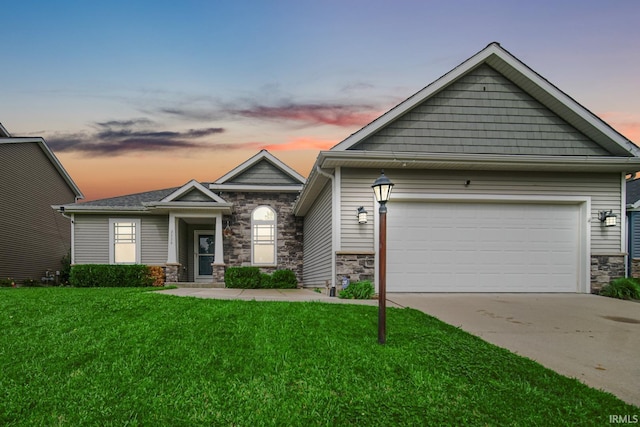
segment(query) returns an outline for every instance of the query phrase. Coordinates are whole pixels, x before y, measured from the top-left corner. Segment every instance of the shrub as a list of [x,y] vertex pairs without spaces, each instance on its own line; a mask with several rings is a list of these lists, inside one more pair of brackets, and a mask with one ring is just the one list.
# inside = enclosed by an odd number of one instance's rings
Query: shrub
[[619,278],[606,285],[600,290],[599,294],[605,296],[615,298],[628,300],[631,299],[640,299],[640,284],[636,280],[628,278]]
[[261,287],[261,273],[258,267],[228,267],[225,272],[225,286],[228,288],[253,289]]
[[73,266],[70,275],[70,285],[77,287],[141,287],[152,286],[155,279],[151,276],[149,268],[145,265],[138,264],[128,265],[81,264]]
[[60,285],[69,285],[69,278],[71,270],[71,257],[70,252],[63,256],[61,260],[60,281]]
[[153,280],[152,286],[159,287],[164,286],[165,280],[165,272],[163,268],[159,266],[148,266],[149,277]]
[[271,276],[272,288],[285,289],[293,289],[297,288],[297,279],[295,274],[292,270],[285,269],[281,270],[276,270]]
[[339,298],[348,299],[369,299],[373,296],[374,292],[374,287],[371,281],[359,281],[351,284],[346,288],[339,292]]
[[225,286],[228,288],[251,289],[285,289],[297,287],[297,280],[294,272],[290,270],[277,270],[271,275],[261,272],[258,267],[228,267],[225,272]]
[[15,287],[15,281],[11,278],[1,278],[0,281],[0,287]]
[[41,286],[41,282],[33,279],[23,279],[21,283],[23,287],[34,287]]

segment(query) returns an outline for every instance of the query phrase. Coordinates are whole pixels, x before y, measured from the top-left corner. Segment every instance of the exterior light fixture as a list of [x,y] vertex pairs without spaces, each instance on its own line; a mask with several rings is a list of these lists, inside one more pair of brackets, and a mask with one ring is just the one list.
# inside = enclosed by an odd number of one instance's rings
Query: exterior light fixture
[[376,180],[372,186],[376,199],[379,204],[379,247],[378,251],[379,269],[379,281],[378,304],[379,308],[378,313],[378,340],[379,344],[385,344],[386,340],[386,238],[387,220],[386,216],[387,210],[386,204],[389,199],[394,184],[384,175],[384,171],[381,171],[380,177]]
[[367,217],[368,212],[366,211],[364,207],[363,208],[362,206],[357,209],[357,213],[358,223],[361,224],[365,224],[368,222]]
[[598,217],[598,219],[602,222],[604,226],[609,227],[616,226],[617,224],[617,215],[614,214],[612,210],[607,210],[609,211],[600,211]]

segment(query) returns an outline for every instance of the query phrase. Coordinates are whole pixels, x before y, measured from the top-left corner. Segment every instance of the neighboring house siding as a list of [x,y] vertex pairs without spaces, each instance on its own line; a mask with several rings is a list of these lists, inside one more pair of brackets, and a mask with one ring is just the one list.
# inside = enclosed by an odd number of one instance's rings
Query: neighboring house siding
[[582,134],[506,78],[487,65],[482,65],[453,83],[383,129],[351,148],[357,150],[411,152],[486,154],[549,155],[574,155],[607,156],[608,152]]
[[303,277],[305,286],[324,286],[326,281],[331,280],[332,275],[332,196],[331,181],[329,180],[323,189],[305,217],[304,222],[304,254]]
[[[420,171],[388,169],[384,172],[395,184],[391,197],[392,201],[394,193],[411,194],[493,195],[587,196],[591,198],[591,250],[593,254],[619,254],[621,250],[621,227],[603,227],[598,219],[598,211],[612,209],[619,218],[624,217],[620,211],[621,201],[621,177],[619,173],[603,174],[575,173],[498,172],[478,171]],[[371,184],[380,174],[380,170],[368,169],[354,169],[342,168],[343,194],[367,194],[371,192]],[[343,250],[374,250],[373,234],[359,242],[349,230],[353,228],[354,220],[350,212],[353,206],[349,205],[343,212],[341,220]],[[374,223],[375,215],[369,214],[369,225]],[[471,181],[468,187],[464,185],[467,180]],[[394,215],[390,207],[388,215]],[[343,207],[346,202],[343,196]]]
[[168,236],[168,216],[144,216],[141,221],[141,263],[151,265],[164,265],[167,260]]
[[0,277],[5,278],[10,277],[18,281],[31,278],[38,280],[42,277],[47,269],[61,270],[61,260],[70,250],[70,221],[52,209],[51,205],[70,203],[75,202],[75,194],[62,177],[38,144],[33,142],[23,143],[0,143],[0,205],[3,209],[0,219]]
[[636,211],[630,211],[629,216],[629,256],[632,258],[640,258],[640,212]]
[[75,264],[109,264],[109,216],[97,215],[86,215],[74,214],[74,246]]

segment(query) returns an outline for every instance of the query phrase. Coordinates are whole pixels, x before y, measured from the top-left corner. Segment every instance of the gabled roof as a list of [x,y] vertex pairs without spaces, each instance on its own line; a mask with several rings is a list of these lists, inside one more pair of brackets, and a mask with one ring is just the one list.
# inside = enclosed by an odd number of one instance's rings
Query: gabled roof
[[5,127],[0,122],[0,138],[7,138],[11,137],[11,136]]
[[[232,205],[207,189],[205,184],[192,180],[182,186],[108,198],[86,202],[54,206],[55,209],[65,213],[160,213],[173,209],[207,210],[218,209],[229,214]],[[198,192],[197,198],[191,193]]]
[[630,141],[616,131],[599,118],[526,65],[502,47],[498,42],[494,42],[449,72],[389,111],[333,147],[330,151],[344,151],[353,147],[364,139],[372,135],[445,88],[472,70],[485,63],[500,73],[568,123],[616,156],[640,156],[640,150]]
[[277,191],[281,192],[294,191],[299,191],[305,182],[305,178],[264,149],[259,152],[221,177],[213,183],[209,185],[209,189],[213,190],[236,191]]
[[201,197],[201,199],[207,200],[220,203],[225,203],[227,202],[214,193],[209,190],[204,186],[195,180],[192,180],[187,183],[162,199],[160,203],[166,203],[184,201],[186,200],[181,200],[184,196],[193,192],[197,192]]
[[[0,144],[9,144],[32,143],[38,144],[38,146],[42,149],[44,153],[75,195],[77,200],[85,197],[80,190],[59,160],[51,150],[42,137],[11,137],[7,136],[5,137],[0,137]],[[0,125],[0,134],[9,135],[5,128]]]

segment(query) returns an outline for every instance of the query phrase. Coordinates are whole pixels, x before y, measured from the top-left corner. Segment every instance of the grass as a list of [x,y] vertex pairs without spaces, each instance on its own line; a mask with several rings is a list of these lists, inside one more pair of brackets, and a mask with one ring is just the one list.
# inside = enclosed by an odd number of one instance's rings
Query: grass
[[162,425],[181,426],[204,425],[512,425],[608,425],[610,414],[637,414],[639,410],[607,393],[598,391],[488,343],[413,309],[387,309],[387,345],[377,345],[377,307],[335,304],[206,300],[162,295],[138,289],[0,288],[0,425]]

